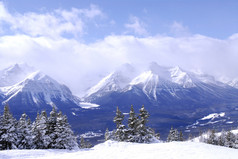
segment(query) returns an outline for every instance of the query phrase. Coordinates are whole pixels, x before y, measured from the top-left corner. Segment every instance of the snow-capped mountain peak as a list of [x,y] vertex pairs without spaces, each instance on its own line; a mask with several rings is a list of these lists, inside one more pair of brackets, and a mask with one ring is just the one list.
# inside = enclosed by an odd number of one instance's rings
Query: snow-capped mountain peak
[[159,81],[159,76],[157,74],[153,74],[152,71],[147,71],[145,72],[144,72],[135,78],[130,82],[129,90],[132,89],[133,84],[134,85],[143,85],[143,88],[142,89],[145,94],[150,98],[151,93],[152,95],[155,100],[157,99],[156,92],[157,85]]
[[171,74],[171,81],[174,83],[176,83],[183,86],[185,88],[195,87],[195,83],[194,85],[192,78],[191,79],[187,72],[183,71],[179,66],[175,66],[177,67],[172,68],[169,70]]
[[95,93],[101,92],[108,93],[106,92],[118,91],[122,90],[125,86],[127,86],[133,77],[134,77],[135,73],[135,69],[129,64],[124,64],[115,71],[112,73],[111,73],[105,77],[94,86],[88,90],[86,96],[84,97],[87,97],[94,94]]
[[143,84],[149,83],[147,82],[153,79],[159,80],[158,79],[158,75],[153,74],[152,71],[147,71],[145,72],[144,72],[135,78],[130,82],[130,85],[137,85],[142,83]]
[[26,64],[15,64],[7,68],[0,71],[0,87],[9,86],[13,85],[21,81],[27,76],[36,70],[34,68],[29,66]]
[[50,77],[39,71],[35,71],[37,72],[34,72],[28,76],[22,81],[12,86],[6,87],[1,88],[2,91],[7,98],[4,102],[7,102],[13,98],[19,95],[20,93],[25,95],[28,100],[32,100],[33,103],[38,104],[44,101],[48,104],[52,104],[53,103],[52,99],[56,99],[62,101],[71,100],[76,102],[77,103],[79,102],[72,94],[70,90],[65,86],[60,84],[56,81]]

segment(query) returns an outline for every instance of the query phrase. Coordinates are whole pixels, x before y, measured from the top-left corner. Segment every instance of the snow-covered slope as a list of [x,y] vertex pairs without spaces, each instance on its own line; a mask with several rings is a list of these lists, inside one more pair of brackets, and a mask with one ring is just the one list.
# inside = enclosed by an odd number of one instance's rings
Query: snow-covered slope
[[129,159],[127,158],[136,159],[156,159],[160,158],[167,159],[224,159],[237,159],[238,151],[234,149],[219,146],[209,145],[204,143],[190,142],[179,142],[163,143],[145,144],[127,143],[119,142],[121,143],[110,141],[106,142],[98,145],[90,149],[85,149],[72,151],[64,150],[8,150],[0,152],[0,158],[23,159],[27,159],[31,158],[38,159],[60,159],[65,158],[76,159],[80,158],[87,159]]
[[94,86],[88,90],[86,95],[85,98],[95,95],[99,97],[109,92],[120,91],[129,83],[134,76],[135,75],[135,71],[134,67],[129,64],[125,64],[112,73],[105,77]]
[[0,71],[0,87],[6,86],[10,86],[19,82],[23,80],[26,76],[35,71],[35,69],[34,68],[29,66],[26,64],[16,64],[14,65],[13,65],[7,68]]

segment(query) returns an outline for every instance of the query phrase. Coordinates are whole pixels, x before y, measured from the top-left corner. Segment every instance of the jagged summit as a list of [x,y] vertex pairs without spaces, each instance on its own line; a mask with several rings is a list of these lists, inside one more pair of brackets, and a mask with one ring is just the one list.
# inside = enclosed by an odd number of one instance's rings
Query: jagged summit
[[[172,67],[167,67],[161,66],[154,62],[151,62],[147,68],[142,70],[138,70],[130,65],[128,66],[134,69],[123,69],[117,70],[110,74],[104,78],[96,85],[90,89],[88,94],[85,96],[85,100],[89,102],[93,102],[104,101],[103,97],[110,99],[115,96],[118,98],[123,95],[123,99],[120,101],[127,100],[125,98],[129,97],[134,100],[134,95],[139,100],[143,99],[151,102],[155,104],[163,104],[164,102],[169,103],[172,101],[186,100],[200,102],[201,99],[205,101],[206,98],[223,98],[229,94],[223,92],[230,91],[227,84],[216,81],[214,77],[204,74],[199,74],[187,71],[183,69],[178,66]],[[128,64],[122,67],[127,68]]]
[[29,66],[26,64],[15,64],[7,68],[0,71],[0,87],[9,86],[10,86],[17,83],[21,81],[27,76],[33,72],[36,71],[33,67]]
[[118,68],[117,69],[117,70],[111,73],[105,77],[94,86],[87,91],[86,97],[90,96],[96,93],[98,93],[98,96],[101,96],[100,92],[106,93],[108,92],[115,91],[119,91],[123,89],[124,87],[128,85],[128,84],[134,76],[135,76],[136,72],[135,68],[131,65],[127,63]]
[[62,101],[71,100],[76,103],[78,103],[78,102],[69,89],[65,86],[60,84],[56,81],[50,77],[39,71],[35,71],[37,72],[34,72],[28,76],[22,81],[12,86],[6,87],[1,89],[3,93],[4,91],[5,98],[6,98],[4,102],[7,102],[21,94],[27,94],[27,96],[28,100],[24,100],[22,104],[27,104],[27,101],[31,100],[30,101],[37,105],[40,104],[44,103],[49,104],[53,103],[53,100],[58,100]]

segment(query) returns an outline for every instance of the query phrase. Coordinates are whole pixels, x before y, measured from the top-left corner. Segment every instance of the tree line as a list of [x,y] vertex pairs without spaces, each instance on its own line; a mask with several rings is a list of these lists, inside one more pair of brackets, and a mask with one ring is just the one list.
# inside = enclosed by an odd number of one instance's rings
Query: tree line
[[200,142],[204,142],[210,144],[216,145],[223,146],[231,148],[234,148],[238,149],[238,134],[235,135],[235,134],[230,131],[225,132],[223,129],[221,133],[216,133],[214,129],[211,130],[209,130],[205,133],[201,133],[200,137],[199,138]]
[[159,139],[159,133],[155,134],[154,130],[146,125],[148,121],[149,115],[148,111],[142,105],[142,108],[138,111],[141,112],[137,115],[134,110],[134,109],[132,104],[129,114],[128,122],[127,127],[123,124],[124,116],[122,112],[121,112],[117,106],[116,115],[113,120],[116,125],[116,129],[115,129],[109,133],[108,128],[105,133],[105,140],[110,140],[108,139],[119,141],[133,142],[142,143],[148,143],[154,141],[155,139]]
[[46,111],[42,111],[41,114],[37,113],[37,116],[34,122],[32,123],[29,117],[25,113],[21,115],[20,119],[17,121],[9,111],[9,105],[5,105],[3,114],[0,117],[0,150],[13,149],[73,149],[78,147],[77,139],[72,130],[67,120],[67,116],[62,114],[62,112],[57,112],[54,106],[51,112],[48,118]]

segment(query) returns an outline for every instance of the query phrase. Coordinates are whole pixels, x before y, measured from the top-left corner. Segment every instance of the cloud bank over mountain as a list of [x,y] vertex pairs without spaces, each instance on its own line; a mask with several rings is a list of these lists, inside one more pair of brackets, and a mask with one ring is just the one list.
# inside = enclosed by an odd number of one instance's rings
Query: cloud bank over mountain
[[125,22],[123,30],[121,34],[107,34],[103,38],[90,42],[86,42],[82,39],[88,35],[88,28],[93,26],[95,30],[102,25],[117,25],[116,21],[112,24],[113,20],[99,6],[92,4],[88,8],[57,9],[43,13],[33,12],[20,13],[16,12],[10,12],[4,4],[0,1],[0,68],[4,68],[10,64],[24,62],[36,67],[71,87],[72,91],[79,94],[89,86],[96,83],[103,76],[114,70],[117,67],[125,63],[132,63],[139,67],[155,61],[159,64],[167,66],[174,66],[178,65],[187,70],[200,71],[214,75],[218,78],[238,78],[238,73],[236,69],[238,65],[237,61],[238,57],[238,34],[234,34],[225,39],[218,39],[189,32],[189,28],[178,22],[174,22],[170,27],[170,31],[174,36],[166,34],[159,34],[151,35],[146,28],[146,24],[143,20],[136,16],[128,15],[129,21]]

